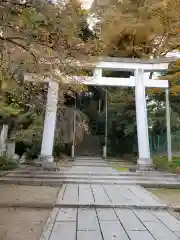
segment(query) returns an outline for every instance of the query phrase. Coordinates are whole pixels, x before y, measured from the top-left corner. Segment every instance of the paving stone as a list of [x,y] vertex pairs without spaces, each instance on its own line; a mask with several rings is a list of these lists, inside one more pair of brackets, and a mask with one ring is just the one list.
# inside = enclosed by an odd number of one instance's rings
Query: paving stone
[[96,211],[93,209],[80,209],[82,208],[78,209],[78,229],[79,231],[84,230],[98,230],[99,228],[99,227]]
[[[147,194],[152,198],[159,202],[161,201],[158,197],[149,191],[144,188],[139,186],[139,187],[142,193],[143,191],[145,195],[146,194],[147,196]],[[154,178],[153,177],[153,179],[154,179]]]
[[119,221],[100,221],[100,226],[102,231],[103,237],[104,240],[129,240],[129,239],[125,231]]
[[88,183],[87,185],[85,184],[81,185],[79,185],[79,202],[80,206],[82,204],[90,204],[94,203],[94,200],[92,192],[91,187]]
[[109,209],[97,209],[98,220],[99,219],[101,221],[118,221],[118,219],[113,209],[107,208]]
[[100,231],[78,231],[77,234],[77,240],[103,240],[101,235]]
[[77,209],[71,208],[60,208],[60,209],[57,216],[56,221],[65,221],[63,222],[68,221],[76,221],[77,215]]
[[63,198],[67,185],[68,184],[63,184],[63,186],[61,187],[57,197],[56,202],[57,203],[61,202]]
[[128,203],[132,203],[140,205],[141,204],[143,205],[144,203],[137,197],[139,196],[136,196],[133,192],[129,190],[128,186],[121,186],[123,185],[119,186],[117,185],[116,187],[117,189],[124,198]]
[[160,222],[161,223],[155,222],[144,222],[144,224],[148,230],[154,237],[157,240],[179,240],[179,238],[171,231],[162,223]]
[[151,196],[147,193],[146,193],[144,189],[139,186],[129,186],[129,189],[137,196],[138,196],[141,201],[148,205],[156,205],[160,203],[160,201],[158,201]]
[[51,213],[46,222],[42,230],[41,236],[40,236],[39,240],[49,240],[50,235],[53,228],[54,223],[56,219],[57,213],[58,215],[59,210],[58,208],[54,208]]
[[174,232],[180,239],[180,231],[178,232]]
[[146,230],[142,223],[136,216],[132,211],[133,210],[125,209],[115,209],[115,213],[116,212],[118,217],[120,221],[124,227],[126,231],[131,230],[137,231],[141,231]]
[[155,216],[159,219],[172,231],[180,231],[180,221],[176,218],[166,211],[152,211]]
[[76,222],[56,222],[52,231],[52,233],[49,240],[61,240],[59,239],[66,240],[76,240]]
[[144,210],[146,209],[140,210],[142,209],[136,209],[138,210],[133,210],[133,211],[138,218],[143,222],[159,222],[159,221],[150,210]]
[[122,195],[120,194],[115,185],[103,185],[104,189],[106,192],[108,196],[113,204],[125,204],[126,202],[126,201]]
[[147,231],[128,231],[127,233],[130,238],[130,240],[154,240],[154,237]]
[[96,185],[92,184],[91,186],[93,194],[95,200],[95,204],[105,204],[103,205],[111,204],[111,202],[108,197],[102,186],[103,185]]
[[61,203],[67,203],[72,204],[70,203],[78,204],[78,185],[76,184],[68,184],[65,190],[65,192],[62,200]]

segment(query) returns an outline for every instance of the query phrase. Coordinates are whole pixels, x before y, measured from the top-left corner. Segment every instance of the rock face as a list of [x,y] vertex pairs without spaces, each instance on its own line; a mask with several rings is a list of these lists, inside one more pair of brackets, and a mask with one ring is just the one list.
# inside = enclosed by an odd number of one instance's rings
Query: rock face
[[73,142],[74,134],[74,113],[75,115],[75,133],[76,131],[75,138],[75,142],[77,143],[81,141],[82,141],[84,134],[88,132],[89,130],[88,122],[86,117],[80,110],[72,108],[73,107],[65,107],[60,110],[60,114],[57,117],[57,128],[55,129],[60,129],[60,133],[62,138],[62,141],[65,143],[71,143]]
[[75,145],[75,156],[101,156],[101,149],[99,140],[99,136],[94,136],[90,134],[88,135],[84,135],[83,139],[84,140],[79,143],[76,147]]
[[61,128],[62,139],[64,143],[68,143],[72,142],[73,138],[73,129],[74,113],[74,109],[69,107],[67,107],[63,109],[61,118],[60,122],[61,124],[60,128]]

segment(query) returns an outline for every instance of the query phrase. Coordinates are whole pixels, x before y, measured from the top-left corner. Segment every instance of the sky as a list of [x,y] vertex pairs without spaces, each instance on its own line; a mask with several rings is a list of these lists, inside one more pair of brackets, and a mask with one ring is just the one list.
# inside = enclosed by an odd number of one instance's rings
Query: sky
[[82,7],[86,9],[89,9],[90,8],[93,1],[94,0],[81,0],[82,2]]

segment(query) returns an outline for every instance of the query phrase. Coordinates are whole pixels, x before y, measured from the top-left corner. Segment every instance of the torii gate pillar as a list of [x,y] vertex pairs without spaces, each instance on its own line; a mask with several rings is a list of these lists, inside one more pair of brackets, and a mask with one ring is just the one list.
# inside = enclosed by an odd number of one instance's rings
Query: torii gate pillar
[[148,127],[147,112],[146,97],[144,80],[145,76],[143,69],[136,69],[135,72],[135,91],[136,111],[136,119],[137,127],[138,147],[139,157],[137,161],[137,170],[142,171],[152,171],[154,168],[153,162],[151,156],[150,157],[149,138]]
[[53,158],[53,148],[55,131],[56,123],[57,102],[58,98],[58,93],[59,85],[56,81],[52,80],[48,82],[48,90],[47,97],[46,110],[44,124],[43,136],[42,141],[41,149],[41,153],[39,157],[39,160],[44,164],[48,163],[52,164],[54,159]]

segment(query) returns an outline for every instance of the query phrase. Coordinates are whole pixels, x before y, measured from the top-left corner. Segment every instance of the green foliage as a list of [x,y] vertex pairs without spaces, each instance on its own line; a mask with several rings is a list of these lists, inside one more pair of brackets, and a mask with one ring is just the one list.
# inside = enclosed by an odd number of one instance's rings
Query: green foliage
[[[108,154],[112,156],[118,156],[127,153],[132,153],[134,150],[134,145],[136,142],[136,120],[135,113],[134,92],[132,89],[115,88],[109,89],[108,96]],[[104,144],[105,117],[105,108],[99,117],[98,121],[99,131],[99,135],[102,135],[103,140],[102,145]]]
[[167,157],[163,156],[155,156],[154,158],[153,156],[153,161],[157,170],[167,172],[176,173],[176,169],[178,165],[179,167],[180,161],[180,157],[173,157],[173,158],[172,162],[168,162],[168,161]]
[[14,116],[18,116],[20,114],[21,110],[22,109],[19,109],[17,105],[13,104],[7,104],[3,102],[0,102],[0,113],[1,117],[5,118],[7,117]]
[[0,157],[0,170],[10,170],[14,169],[18,167],[18,163],[14,160],[10,159],[8,159],[5,157]]

